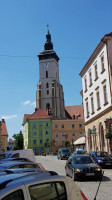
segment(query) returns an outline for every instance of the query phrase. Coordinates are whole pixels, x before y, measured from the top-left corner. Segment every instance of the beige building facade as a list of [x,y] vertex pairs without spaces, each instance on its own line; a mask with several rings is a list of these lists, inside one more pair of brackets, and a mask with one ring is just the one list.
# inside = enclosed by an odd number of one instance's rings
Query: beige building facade
[[[109,33],[103,37],[91,56],[80,73],[80,75],[82,79],[83,92],[82,92],[84,111],[85,130],[86,138],[86,144],[87,150],[88,152],[95,151],[106,151],[110,153],[111,152],[110,145],[110,140],[106,138],[106,134],[109,130],[110,131],[109,127],[111,127],[110,119],[112,118],[112,76],[111,78],[112,70],[112,58],[111,54],[112,50],[112,33]],[[108,127],[107,126],[108,123]]]

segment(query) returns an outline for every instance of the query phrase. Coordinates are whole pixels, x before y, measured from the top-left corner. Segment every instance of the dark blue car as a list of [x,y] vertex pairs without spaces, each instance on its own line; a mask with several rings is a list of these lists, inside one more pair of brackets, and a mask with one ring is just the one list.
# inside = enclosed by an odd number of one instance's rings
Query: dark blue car
[[112,159],[107,152],[100,151],[96,152],[97,151],[92,151],[90,154],[90,155],[94,160],[95,162],[99,164],[102,168],[111,167],[112,169]]

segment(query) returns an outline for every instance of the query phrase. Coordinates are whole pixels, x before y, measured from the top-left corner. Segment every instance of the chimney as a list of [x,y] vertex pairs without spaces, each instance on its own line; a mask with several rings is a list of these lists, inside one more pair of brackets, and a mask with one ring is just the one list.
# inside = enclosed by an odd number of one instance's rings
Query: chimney
[[5,123],[5,121],[6,120],[2,119],[2,122]]

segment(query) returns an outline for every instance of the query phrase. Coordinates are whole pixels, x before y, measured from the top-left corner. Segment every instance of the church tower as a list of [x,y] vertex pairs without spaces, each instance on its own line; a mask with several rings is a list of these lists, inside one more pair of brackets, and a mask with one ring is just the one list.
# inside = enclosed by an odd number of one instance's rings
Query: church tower
[[37,86],[36,101],[36,107],[41,109],[44,110],[48,109],[49,113],[53,117],[61,118],[65,118],[64,101],[64,97],[63,88],[59,81],[59,58],[56,53],[53,49],[53,44],[51,41],[51,35],[49,32],[49,28],[47,31],[46,37],[46,41],[44,47],[44,51],[40,52],[39,56],[38,54],[39,60],[39,82]]

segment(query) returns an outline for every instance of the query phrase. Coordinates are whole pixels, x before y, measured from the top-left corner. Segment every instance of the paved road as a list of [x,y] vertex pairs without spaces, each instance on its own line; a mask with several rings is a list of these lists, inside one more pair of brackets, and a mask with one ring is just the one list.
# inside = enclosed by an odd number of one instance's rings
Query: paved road
[[[58,174],[65,175],[65,160],[58,160],[56,156],[36,156],[36,161],[41,163],[43,165],[46,170],[52,170],[57,172]],[[101,183],[100,186],[98,194],[96,198],[96,200],[112,200],[112,169],[105,169],[104,171],[104,175]],[[99,181],[85,181],[81,182],[76,182],[76,183],[81,189],[84,193],[88,199],[89,200],[94,200],[95,195],[97,191],[99,185]]]

